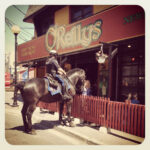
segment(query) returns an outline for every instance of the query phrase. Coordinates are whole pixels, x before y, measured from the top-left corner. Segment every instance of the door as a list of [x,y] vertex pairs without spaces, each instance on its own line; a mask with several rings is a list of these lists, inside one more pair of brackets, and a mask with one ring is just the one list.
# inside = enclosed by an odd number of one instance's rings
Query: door
[[38,66],[37,69],[36,77],[39,78],[41,78],[45,76],[46,71],[45,66]]

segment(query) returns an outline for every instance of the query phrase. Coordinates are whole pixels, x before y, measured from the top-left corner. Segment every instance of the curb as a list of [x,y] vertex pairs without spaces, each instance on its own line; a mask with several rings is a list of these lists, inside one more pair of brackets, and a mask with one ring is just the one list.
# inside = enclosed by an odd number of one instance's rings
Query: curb
[[67,129],[63,129],[67,127],[63,127],[57,126],[55,128],[56,130],[65,134],[69,136],[71,136],[78,139],[82,140],[84,142],[89,145],[102,145],[105,143],[101,143],[97,141],[87,137],[76,132],[71,131]]
[[[53,126],[53,130],[54,128],[55,130],[64,134],[70,136],[74,138],[82,141],[86,144],[91,145],[104,145],[104,143],[100,143],[100,142],[95,140],[95,139],[90,138],[80,134],[80,133],[73,131],[72,130],[71,132],[71,127],[64,126],[53,124],[55,123],[49,122],[49,124],[44,123],[46,124],[42,125],[39,126],[41,126],[45,127],[43,126],[49,127],[51,124]],[[34,118],[38,121],[39,118],[35,116]],[[66,129],[69,128],[70,128],[70,129]]]
[[[101,142],[96,140],[97,139],[93,139],[83,135],[75,131],[70,130],[73,128],[69,127],[60,125],[57,125],[51,122],[48,123],[50,124],[46,124],[46,122],[44,125],[40,125],[44,127],[44,126],[49,127],[51,125],[53,126],[53,130],[54,128],[55,130],[64,134],[70,136],[74,138],[82,141],[86,144],[91,145],[103,145],[105,144]],[[40,119],[35,115],[34,118],[36,118],[36,120]]]

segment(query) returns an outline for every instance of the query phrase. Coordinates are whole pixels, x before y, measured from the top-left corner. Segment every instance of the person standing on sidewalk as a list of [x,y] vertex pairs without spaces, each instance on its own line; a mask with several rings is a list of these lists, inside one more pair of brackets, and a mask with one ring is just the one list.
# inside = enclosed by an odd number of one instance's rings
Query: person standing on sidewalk
[[140,100],[139,102],[137,93],[135,93],[134,92],[133,97],[131,101],[132,104],[140,104]]
[[82,95],[90,95],[91,93],[91,84],[89,80],[86,80],[85,82],[84,89]]
[[131,103],[132,95],[132,93],[129,93],[127,99],[126,98],[125,103]]
[[[82,93],[82,95],[87,96],[91,95],[91,84],[89,80],[86,80],[84,84],[84,89]],[[85,109],[87,106],[84,100],[82,100],[82,107],[85,112]],[[87,123],[87,122],[82,119],[80,119],[80,124],[84,124],[83,125]]]

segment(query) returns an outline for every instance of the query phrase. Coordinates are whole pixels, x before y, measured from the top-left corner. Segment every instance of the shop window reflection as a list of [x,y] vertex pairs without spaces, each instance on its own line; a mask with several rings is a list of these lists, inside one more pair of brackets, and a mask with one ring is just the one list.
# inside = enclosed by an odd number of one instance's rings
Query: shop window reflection
[[121,70],[121,85],[119,90],[120,92],[120,100],[123,101],[126,99],[129,93],[137,93],[139,98],[141,101],[141,103],[144,103],[145,84],[145,70],[144,57],[144,53],[140,53],[139,51],[141,50],[137,49],[139,50],[134,50],[127,53],[127,52],[122,54],[121,57],[121,66],[120,64]]
[[107,58],[104,64],[99,64],[98,80],[99,81],[98,84],[98,95],[102,97],[107,97],[108,95],[108,78],[109,80],[108,73],[108,60]]

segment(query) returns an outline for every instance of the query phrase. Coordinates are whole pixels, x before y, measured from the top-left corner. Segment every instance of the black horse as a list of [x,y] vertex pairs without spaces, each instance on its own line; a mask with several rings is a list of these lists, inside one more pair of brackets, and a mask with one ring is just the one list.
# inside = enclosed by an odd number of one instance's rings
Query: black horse
[[64,124],[64,120],[62,119],[62,115],[65,102],[66,103],[67,111],[67,116],[70,126],[73,126],[73,123],[71,117],[71,105],[73,101],[73,97],[76,93],[79,94],[83,91],[84,82],[85,78],[85,73],[83,69],[76,68],[67,72],[67,77],[70,83],[71,87],[72,99],[68,100],[63,100],[62,96],[58,92],[58,94],[52,96],[50,92],[48,90],[48,82],[43,78],[34,78],[29,80],[24,83],[23,82],[19,83],[16,85],[18,89],[19,90],[20,90],[23,100],[24,104],[23,105],[22,111],[22,115],[24,126],[25,133],[26,132],[30,134],[35,134],[35,130],[32,127],[32,115],[36,107],[38,102],[41,101],[49,103],[58,101],[60,103],[59,112],[59,122],[61,123],[63,122]]

